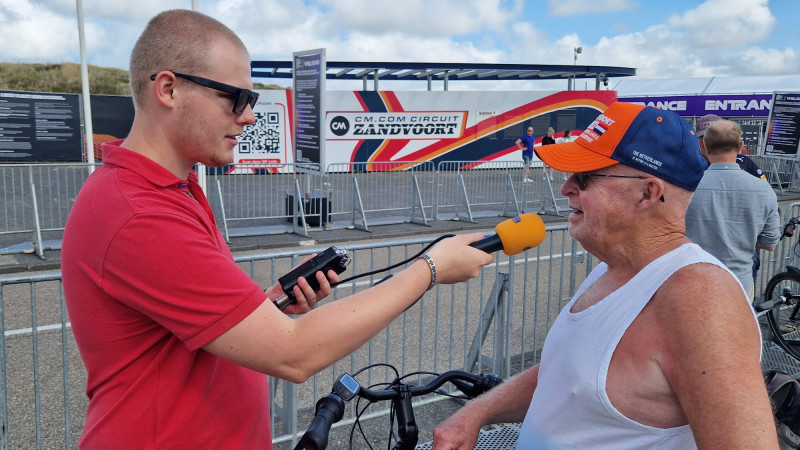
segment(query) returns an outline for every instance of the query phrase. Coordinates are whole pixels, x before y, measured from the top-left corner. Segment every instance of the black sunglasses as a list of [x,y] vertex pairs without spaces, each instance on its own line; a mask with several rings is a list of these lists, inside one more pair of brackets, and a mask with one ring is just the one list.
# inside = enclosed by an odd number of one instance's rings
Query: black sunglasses
[[[232,112],[237,115],[242,114],[248,104],[254,108],[260,94],[247,89],[240,88],[198,76],[184,74],[172,71],[176,77],[183,78],[196,84],[230,94],[233,98],[234,102]],[[150,77],[151,81],[155,80],[157,73]]]
[[[588,172],[582,172],[580,173],[574,173],[578,188],[581,190],[585,190],[587,186],[588,181],[590,177],[618,178],[640,179],[644,179],[649,178],[644,176],[619,175],[607,174],[600,174]],[[665,201],[663,194],[660,198],[661,202]]]

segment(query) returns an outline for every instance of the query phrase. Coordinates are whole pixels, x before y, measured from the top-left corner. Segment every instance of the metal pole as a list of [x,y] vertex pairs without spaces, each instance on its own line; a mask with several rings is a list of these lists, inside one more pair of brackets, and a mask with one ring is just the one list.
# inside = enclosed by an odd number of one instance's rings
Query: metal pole
[[575,74],[577,58],[577,48],[574,48],[574,55],[573,68],[572,81],[571,85],[570,90],[575,90],[576,77]]
[[[207,195],[208,190],[207,187],[207,178],[206,167],[202,164],[198,163],[196,166],[197,171],[198,183],[202,190]],[[198,0],[192,0],[192,11],[198,11]]]
[[569,80],[571,80],[568,86],[568,90],[574,90],[575,88],[576,76],[575,69],[576,71],[577,55],[581,53],[582,53],[582,46],[578,47],[573,47],[574,60],[573,63],[573,73]]
[[81,64],[81,72],[82,94],[84,117],[84,129],[87,157],[87,161],[89,164],[89,173],[93,173],[95,164],[92,122],[88,68],[86,57],[84,26],[82,4],[82,0],[76,0],[79,33],[79,37]]

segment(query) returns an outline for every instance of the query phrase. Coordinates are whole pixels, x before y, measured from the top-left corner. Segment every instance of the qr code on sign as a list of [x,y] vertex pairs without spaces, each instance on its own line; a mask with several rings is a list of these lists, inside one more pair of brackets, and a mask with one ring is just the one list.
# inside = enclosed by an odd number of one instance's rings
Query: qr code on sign
[[255,115],[256,120],[254,124],[244,128],[243,132],[239,137],[239,153],[246,154],[280,154],[280,114],[276,112],[256,112]]

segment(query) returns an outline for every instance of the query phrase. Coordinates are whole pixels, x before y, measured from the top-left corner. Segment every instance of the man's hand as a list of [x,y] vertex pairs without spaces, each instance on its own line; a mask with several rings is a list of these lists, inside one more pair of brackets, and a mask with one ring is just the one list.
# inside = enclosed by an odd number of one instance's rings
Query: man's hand
[[[320,288],[315,292],[304,277],[299,277],[297,283],[293,288],[292,292],[296,301],[285,308],[284,312],[287,314],[301,314],[309,311],[315,308],[317,302],[327,297],[332,291],[331,283],[335,283],[339,281],[338,274],[333,270],[329,270],[326,277],[322,271],[315,272],[315,276]],[[265,291],[269,299],[276,299],[282,296],[284,293],[279,283],[277,283]],[[312,254],[299,263],[298,266],[313,258],[317,254]]]
[[473,450],[478,440],[481,424],[473,421],[461,410],[443,422],[435,428],[433,438],[433,450]]

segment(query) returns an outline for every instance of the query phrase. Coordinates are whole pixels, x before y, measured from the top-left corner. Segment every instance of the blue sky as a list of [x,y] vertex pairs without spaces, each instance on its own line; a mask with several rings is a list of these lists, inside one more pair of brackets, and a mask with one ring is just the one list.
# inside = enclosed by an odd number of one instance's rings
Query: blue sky
[[[578,64],[635,67],[640,78],[681,78],[748,75],[800,74],[800,11],[795,0],[708,0],[704,2],[681,0],[403,0],[197,0],[198,10],[217,18],[237,32],[248,47],[254,60],[290,60],[292,52],[325,47],[329,60],[573,64],[573,47],[582,46]],[[0,62],[80,62],[76,0],[0,0]],[[173,8],[192,8],[192,0],[83,0],[87,56],[89,64],[127,69],[129,50],[148,19],[160,11]],[[529,89],[515,81],[492,89]],[[381,84],[382,89],[398,88]]]

